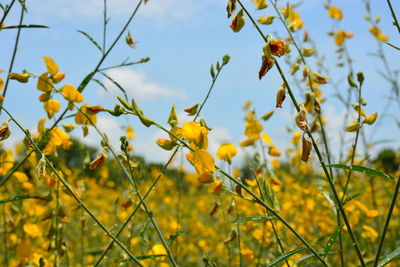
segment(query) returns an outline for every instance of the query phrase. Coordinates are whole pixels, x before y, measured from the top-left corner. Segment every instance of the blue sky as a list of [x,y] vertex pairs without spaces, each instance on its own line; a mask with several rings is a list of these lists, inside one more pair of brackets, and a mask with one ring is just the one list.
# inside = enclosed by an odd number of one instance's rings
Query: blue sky
[[[152,58],[148,63],[107,72],[127,90],[130,97],[134,97],[147,115],[161,122],[166,122],[172,104],[176,104],[180,115],[183,109],[201,101],[207,92],[211,79],[209,73],[210,64],[220,60],[225,53],[231,55],[231,61],[223,71],[202,114],[210,127],[211,151],[215,151],[221,142],[231,142],[237,145],[244,139],[243,104],[250,99],[260,115],[274,108],[276,91],[281,83],[278,73],[274,68],[259,82],[258,73],[263,43],[248,19],[242,31],[234,34],[229,27],[230,20],[226,19],[225,0],[152,0],[141,8],[129,28],[133,37],[138,43],[135,49],[129,48],[122,39],[102,66],[116,65],[127,58],[135,60],[145,57]],[[14,73],[26,69],[35,74],[46,72],[42,57],[50,55],[67,75],[62,84],[67,83],[77,86],[81,81],[96,65],[100,57],[99,51],[76,30],[82,30],[89,33],[101,44],[103,0],[35,0],[27,2],[28,10],[24,22],[28,24],[39,24],[48,25],[50,29],[23,30],[14,69]],[[377,42],[368,30],[368,24],[364,19],[365,9],[362,1],[350,0],[339,0],[331,2],[343,10],[344,18],[338,27],[356,33],[353,38],[346,41],[354,61],[354,70],[365,72],[364,96],[368,103],[366,113],[381,112],[389,91],[389,84],[377,74],[377,70],[382,70],[382,63],[370,55],[377,50]],[[324,67],[331,69],[332,78],[339,83],[341,92],[346,92],[348,67],[338,69],[335,51],[337,47],[327,33],[331,29],[333,21],[327,17],[322,0],[307,0],[297,9],[301,16],[312,39],[317,42],[318,52],[326,56]],[[115,145],[124,131],[121,126],[133,125],[138,138],[132,141],[137,153],[155,161],[164,161],[169,155],[157,147],[154,140],[164,135],[155,128],[145,129],[135,117],[114,118],[105,114],[99,116],[99,125],[110,137]],[[45,116],[41,103],[36,98],[41,94],[36,88],[36,80],[22,85],[12,80],[4,105],[28,128],[34,129],[39,119]],[[264,128],[282,152],[287,145],[291,135],[285,130],[285,126],[293,127],[293,108],[288,98],[282,110],[277,110],[271,120],[264,124]],[[337,147],[337,134],[343,119],[343,106],[333,97],[334,89],[328,84],[321,87],[329,100],[324,105],[325,114],[328,119],[328,133],[333,147]],[[138,2],[133,0],[112,0],[109,4],[108,46]],[[112,108],[116,101],[117,90],[104,80],[110,92],[106,92],[93,82],[84,90],[85,103]],[[392,105],[386,118],[377,131],[374,140],[393,139],[395,146],[399,145],[399,130],[393,118],[399,118],[399,106]],[[373,16],[380,14],[382,18],[380,25],[384,33],[391,36],[389,42],[399,45],[399,35],[391,24],[390,14],[385,2],[374,0],[372,4]],[[0,68],[8,69],[16,31],[6,29],[0,33]],[[395,50],[383,44],[390,66],[394,69],[400,60],[400,54]],[[282,26],[277,19],[272,26],[261,26],[265,34],[271,33],[286,37]],[[256,17],[260,15],[275,15],[272,7],[256,12],[254,3],[243,1]],[[6,25],[18,24],[19,8],[15,8],[6,21]],[[98,144],[98,138],[93,132],[86,140],[90,144]],[[289,68],[282,57],[280,61],[285,70]],[[13,134],[13,142],[21,138],[21,134]],[[80,137],[82,132],[77,128],[74,135]],[[394,3],[395,10],[400,10],[400,4]],[[282,7],[287,1],[278,1]],[[6,120],[3,113],[0,120]],[[98,74],[97,79],[105,80]],[[292,53],[294,57],[296,52],[293,48]],[[348,141],[353,137],[349,134]]]

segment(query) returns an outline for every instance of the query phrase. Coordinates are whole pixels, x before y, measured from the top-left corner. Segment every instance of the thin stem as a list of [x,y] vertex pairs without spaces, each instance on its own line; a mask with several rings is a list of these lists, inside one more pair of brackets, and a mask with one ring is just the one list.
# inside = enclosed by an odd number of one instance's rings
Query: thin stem
[[12,7],[15,2],[15,0],[12,0],[10,4],[6,10],[4,12],[3,16],[0,21],[0,24],[2,24],[7,16]]
[[[357,120],[358,124],[358,128],[357,128],[355,140],[353,146],[350,164],[351,167],[354,163],[357,145],[359,137],[360,130],[362,126],[361,121],[361,91],[362,85],[361,83],[358,89],[357,87],[358,91],[358,116]],[[348,173],[345,185],[342,196],[341,201],[343,201],[346,195],[348,187],[351,177],[352,173],[352,169],[350,169]]]
[[54,266],[57,267],[58,265],[58,249],[60,245],[59,244],[59,228],[58,230],[59,222],[59,200],[60,202],[59,195],[59,180],[57,180],[56,195],[56,199],[55,218],[55,246],[54,251],[55,255],[54,260]]
[[[8,73],[12,73],[14,63],[18,49],[19,39],[20,39],[21,27],[19,27],[17,31],[13,52],[9,68]],[[2,95],[5,100],[5,98],[8,88],[8,85],[10,80],[9,76],[7,76],[5,84],[3,93]],[[25,11],[23,6],[21,6],[21,11],[19,25],[21,26],[23,22],[24,14]],[[2,110],[0,108],[0,116]],[[4,103],[0,104],[3,105],[4,105]]]
[[372,266],[376,267],[378,264],[379,259],[383,246],[387,231],[388,231],[389,226],[393,211],[395,207],[397,200],[400,187],[400,177],[398,177],[397,180],[395,188],[390,205],[383,230],[380,238],[378,247],[374,261],[374,265]]
[[400,26],[397,19],[396,15],[390,1],[391,0],[387,0],[387,3],[391,12],[391,14],[394,20],[394,23],[399,32],[400,35]]
[[8,111],[2,105],[0,108],[4,110],[8,115],[11,119],[26,136],[34,147],[37,152],[42,155],[45,160],[47,164],[56,176],[58,180],[62,183],[67,190],[72,196],[79,204],[91,217],[107,235],[111,237],[121,248],[121,249],[125,251],[132,260],[140,266],[143,266],[133,254],[126,248],[124,244],[113,235],[100,221],[89,209],[83,202],[75,193],[74,191],[66,181],[60,175],[53,165],[51,161],[44,155],[36,143],[30,135],[25,132],[24,128],[20,125]]
[[3,266],[6,267],[7,267],[9,263],[8,260],[8,247],[7,249],[8,243],[7,235],[6,214],[6,210],[5,205],[6,204],[2,205],[2,209],[3,225],[3,239],[4,253],[4,257]]
[[[152,192],[154,188],[164,173],[168,166],[172,161],[178,150],[178,147],[173,153],[169,159],[164,165],[161,170],[158,176],[143,197],[143,200],[147,199],[148,195]],[[115,236],[118,237],[122,232],[128,224],[129,222],[134,216],[139,209],[142,203],[141,200],[140,202],[133,211],[118,231]],[[112,240],[99,258],[94,265],[94,267],[98,266],[107,253],[112,247],[114,243],[114,240]]]
[[[135,8],[132,13],[130,17],[121,31],[105,54],[103,55],[95,68],[93,72],[90,73],[87,77],[93,78],[94,74],[99,71],[100,68],[103,62],[121,37],[130,23],[134,17],[143,1],[144,0],[140,0]],[[18,168],[14,168],[0,184],[0,186],[4,185],[7,180],[12,176],[14,172],[18,170],[18,169],[29,157],[32,153],[32,151],[26,155],[17,165]],[[50,129],[51,130],[62,120],[68,111],[67,107],[62,113],[58,119],[54,122]],[[81,92],[84,90],[89,82],[84,79],[81,83],[78,88],[80,88]],[[0,115],[1,113],[1,108],[0,110]]]
[[104,53],[106,49],[105,50],[106,44],[106,40],[107,24],[107,0],[104,0],[104,4],[103,21],[103,43],[102,52]]

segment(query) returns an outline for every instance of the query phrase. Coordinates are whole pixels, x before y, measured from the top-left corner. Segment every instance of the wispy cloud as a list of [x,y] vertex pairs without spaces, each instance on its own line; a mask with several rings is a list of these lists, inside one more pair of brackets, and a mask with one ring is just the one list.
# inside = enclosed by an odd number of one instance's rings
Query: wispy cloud
[[[182,99],[186,97],[186,95],[184,91],[177,90],[164,86],[152,81],[147,76],[144,72],[140,71],[125,69],[121,69],[117,70],[111,70],[107,72],[107,75],[111,77],[115,81],[125,90],[129,98],[134,98],[139,100],[148,101],[154,100],[158,98],[168,97],[173,98]],[[109,97],[109,93],[116,95],[122,95],[121,89],[116,86],[113,82],[106,78],[103,81],[105,86],[109,92],[104,92],[104,90],[100,88],[100,95]]]

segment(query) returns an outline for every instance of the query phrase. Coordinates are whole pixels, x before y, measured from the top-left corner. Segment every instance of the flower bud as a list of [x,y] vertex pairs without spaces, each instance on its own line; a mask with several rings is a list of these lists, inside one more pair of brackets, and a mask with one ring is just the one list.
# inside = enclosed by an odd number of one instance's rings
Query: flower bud
[[6,139],[10,136],[11,132],[10,128],[8,124],[8,123],[10,119],[9,119],[0,126],[0,141],[2,141]]
[[38,165],[36,167],[36,171],[39,179],[45,177],[46,175],[46,159],[43,153],[42,156],[38,163]]
[[101,167],[105,162],[107,158],[107,156],[103,150],[90,164],[89,162],[89,169],[93,169]]
[[286,97],[286,88],[285,84],[282,84],[278,90],[276,97],[276,108],[282,108],[282,104]]
[[306,115],[306,111],[303,105],[301,105],[300,110],[296,116],[295,118],[295,122],[298,127],[304,131],[306,131],[308,126],[308,123]]

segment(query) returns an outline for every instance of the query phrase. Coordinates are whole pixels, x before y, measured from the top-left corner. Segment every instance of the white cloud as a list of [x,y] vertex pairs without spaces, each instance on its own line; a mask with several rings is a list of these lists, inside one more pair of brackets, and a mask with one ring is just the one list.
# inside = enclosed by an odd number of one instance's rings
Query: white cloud
[[[187,95],[182,91],[176,90],[158,84],[152,81],[146,76],[144,72],[126,69],[121,69],[117,70],[111,70],[106,73],[121,86],[126,92],[129,98],[134,98],[138,100],[148,101],[153,100],[159,97],[183,98]],[[122,94],[121,90],[112,82],[108,79],[105,78],[104,83],[109,92],[105,92],[102,88],[99,95],[110,97],[107,93],[111,92],[112,94],[121,96]]]
[[[163,25],[168,24],[174,21],[184,21],[195,17],[202,12],[206,8],[217,4],[221,4],[225,1],[205,0],[200,1],[192,0],[150,0],[146,5],[142,5],[138,13],[139,16],[159,22],[162,22]],[[51,0],[43,1],[41,0],[32,5],[32,8],[45,14],[65,19],[80,17],[85,18],[103,17],[103,11],[104,5],[102,0]],[[129,15],[134,9],[139,1],[135,0],[113,0],[111,1],[107,1],[107,8],[109,16],[120,16]]]

